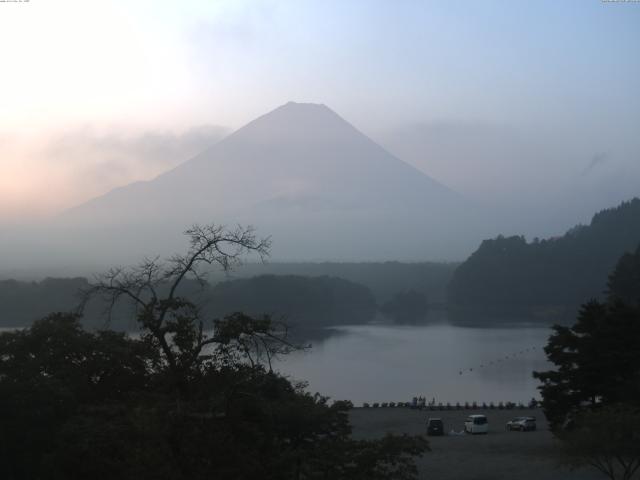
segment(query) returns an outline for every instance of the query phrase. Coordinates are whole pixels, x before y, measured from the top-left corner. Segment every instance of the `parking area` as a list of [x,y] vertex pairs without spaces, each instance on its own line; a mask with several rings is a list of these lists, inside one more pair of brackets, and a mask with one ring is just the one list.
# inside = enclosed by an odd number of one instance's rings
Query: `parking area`
[[[443,420],[445,435],[440,437],[428,437],[432,451],[418,461],[422,478],[445,480],[530,480],[594,480],[604,478],[597,472],[589,470],[571,471],[562,466],[556,443],[550,432],[545,418],[540,409],[510,410],[463,410],[441,411],[414,410],[407,408],[354,408],[350,415],[355,438],[377,438],[388,432],[399,434],[404,433],[416,435],[426,433],[426,422],[429,417],[438,417]],[[489,433],[485,435],[447,435],[452,430],[459,432],[463,430],[465,417],[473,414],[485,414],[489,423]],[[508,421],[517,416],[536,416],[538,430],[529,432],[506,431],[505,426]]]

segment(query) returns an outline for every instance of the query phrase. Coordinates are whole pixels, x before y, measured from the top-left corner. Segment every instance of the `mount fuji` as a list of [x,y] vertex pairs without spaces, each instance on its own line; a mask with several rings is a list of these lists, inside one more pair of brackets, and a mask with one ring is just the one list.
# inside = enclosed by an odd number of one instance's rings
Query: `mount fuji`
[[179,233],[194,223],[252,224],[260,235],[271,235],[273,242],[272,259],[285,261],[306,260],[455,260],[464,258],[483,236],[480,217],[474,206],[460,195],[391,154],[324,105],[290,102],[256,119],[190,160],[150,181],[138,182],[114,190],[65,212],[56,219],[57,228],[73,233],[67,245],[78,255],[100,252],[110,259],[120,260],[184,250],[184,240]]

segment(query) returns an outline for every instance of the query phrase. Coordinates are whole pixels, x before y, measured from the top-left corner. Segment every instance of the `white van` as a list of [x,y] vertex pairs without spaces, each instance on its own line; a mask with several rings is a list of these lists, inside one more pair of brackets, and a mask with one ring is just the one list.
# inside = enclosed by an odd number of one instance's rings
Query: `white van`
[[464,432],[472,434],[484,434],[488,433],[489,427],[488,421],[486,415],[469,415],[465,421],[464,426]]

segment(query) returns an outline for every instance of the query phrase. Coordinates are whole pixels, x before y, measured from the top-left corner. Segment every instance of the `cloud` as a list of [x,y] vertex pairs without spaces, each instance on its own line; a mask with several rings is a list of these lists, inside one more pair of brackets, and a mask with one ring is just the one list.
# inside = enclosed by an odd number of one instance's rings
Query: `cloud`
[[551,183],[558,183],[559,177],[572,173],[564,161],[566,148],[555,138],[531,134],[516,127],[490,123],[455,121],[408,124],[392,130],[382,131],[373,136],[394,154],[457,191],[469,196],[488,201],[501,201],[506,197],[511,198],[525,194],[537,198],[541,186],[548,188]]
[[452,121],[451,122],[408,124],[372,135],[394,154],[464,195],[492,208],[497,218],[504,223],[503,232],[540,236],[555,235],[580,222],[588,222],[594,212],[611,206],[640,194],[640,164],[637,146],[630,142],[614,142],[612,138],[595,134],[590,136],[581,131],[530,129],[495,124]]
[[125,176],[154,175],[173,167],[193,156],[215,143],[229,132],[226,128],[214,126],[200,126],[191,128],[185,132],[180,134],[169,132],[149,131],[134,135],[118,132],[100,134],[87,129],[72,131],[53,138],[45,145],[39,156],[47,159],[59,167],[64,165],[80,168],[83,173],[89,175],[96,174],[100,177],[106,173],[114,177]]
[[150,179],[191,158],[217,142],[230,132],[226,127],[204,125],[190,128],[182,133],[151,130],[134,133],[116,129],[105,132],[88,127],[71,130],[42,137],[22,137],[8,133],[0,134],[0,141],[4,154],[0,161],[0,218],[19,217],[35,213],[50,214],[68,208],[120,186],[136,181]]

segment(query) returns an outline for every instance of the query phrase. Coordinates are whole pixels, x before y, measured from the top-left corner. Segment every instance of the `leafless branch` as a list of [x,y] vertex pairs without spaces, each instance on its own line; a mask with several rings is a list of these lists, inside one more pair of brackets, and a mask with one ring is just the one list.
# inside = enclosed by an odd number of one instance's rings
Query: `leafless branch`
[[162,262],[158,257],[146,258],[138,265],[129,269],[121,268],[114,268],[99,276],[85,289],[81,292],[79,309],[80,313],[92,298],[100,298],[105,304],[109,321],[118,302],[125,300],[133,306],[140,326],[150,332],[157,341],[170,365],[176,367],[178,363],[178,357],[171,345],[172,339],[166,336],[177,333],[179,318],[188,318],[196,328],[192,362],[195,362],[205,346],[214,340],[205,338],[202,322],[197,311],[186,311],[189,303],[178,297],[178,289],[186,277],[194,278],[200,285],[205,285],[205,273],[202,269],[202,265],[216,265],[227,271],[240,263],[243,256],[255,252],[263,262],[268,255],[271,242],[269,238],[258,238],[253,227],[238,226],[230,230],[223,225],[209,225],[195,225],[184,232],[189,240],[189,247],[186,254],[173,256]]

